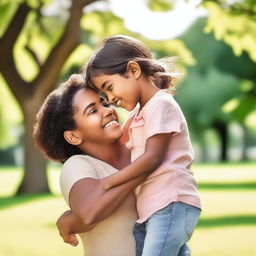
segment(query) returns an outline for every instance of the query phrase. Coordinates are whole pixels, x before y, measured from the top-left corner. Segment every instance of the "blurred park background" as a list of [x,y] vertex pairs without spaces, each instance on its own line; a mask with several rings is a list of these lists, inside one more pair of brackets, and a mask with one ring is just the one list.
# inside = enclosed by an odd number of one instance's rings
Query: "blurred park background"
[[[72,73],[76,73],[93,52],[96,46],[104,37],[114,34],[123,34],[130,35],[144,42],[152,51],[156,58],[175,55],[179,57],[177,64],[183,76],[178,88],[176,98],[183,110],[187,119],[196,155],[193,170],[198,181],[203,207],[202,215],[198,226],[190,242],[193,255],[198,256],[251,256],[256,255],[256,126],[256,0],[250,0],[112,0],[106,1],[84,0],[0,0],[0,230],[0,256],[33,256],[82,255],[82,245],[75,248],[63,243],[55,226],[56,219],[67,207],[60,194],[58,179],[61,165],[46,160],[35,147],[31,135],[35,115],[46,96]],[[118,110],[123,121],[127,114],[125,111]]]

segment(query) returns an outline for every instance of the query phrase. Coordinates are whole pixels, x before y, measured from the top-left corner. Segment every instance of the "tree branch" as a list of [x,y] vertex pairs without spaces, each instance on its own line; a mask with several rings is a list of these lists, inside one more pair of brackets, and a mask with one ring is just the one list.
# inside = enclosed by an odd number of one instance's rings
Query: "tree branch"
[[32,57],[37,65],[38,65],[38,66],[40,70],[41,64],[41,62],[35,51],[30,47],[29,42],[27,42],[24,48],[25,48],[25,49]]
[[41,93],[45,95],[49,93],[49,92],[53,87],[52,85],[58,83],[59,74],[65,62],[70,55],[73,51],[78,45],[80,40],[80,20],[82,16],[83,12],[83,8],[86,3],[91,3],[97,0],[89,0],[85,1],[77,0],[73,0],[70,9],[70,15],[68,20],[64,31],[61,37],[57,43],[52,49],[48,57],[45,62],[42,66],[39,74],[33,82],[33,89],[40,88]]
[[1,51],[4,47],[5,50],[4,51],[5,53],[7,49],[11,52],[17,39],[23,27],[27,16],[30,10],[29,6],[25,3],[21,3],[23,4],[20,4],[14,16],[13,17],[0,41],[0,47]]
[[83,8],[84,7],[92,3],[98,1],[96,0],[81,0],[81,4]]
[[5,79],[17,100],[20,102],[22,97],[25,96],[28,85],[22,78],[18,72],[14,60],[13,53],[13,49],[16,42],[21,32],[26,20],[26,18],[30,10],[30,9],[25,3],[21,3],[18,8],[16,12],[11,21],[0,41],[0,71],[3,75],[4,79]]

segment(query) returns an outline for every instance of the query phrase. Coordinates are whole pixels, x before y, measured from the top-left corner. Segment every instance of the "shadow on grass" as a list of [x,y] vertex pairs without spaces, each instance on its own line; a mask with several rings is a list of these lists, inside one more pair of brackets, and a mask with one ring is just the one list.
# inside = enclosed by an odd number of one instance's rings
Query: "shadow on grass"
[[234,216],[230,216],[211,218],[204,218],[200,219],[198,224],[198,228],[214,228],[220,226],[229,226],[248,225],[256,225],[256,215],[236,215]]
[[248,189],[249,190],[256,189],[256,182],[248,182],[246,183],[199,183],[199,189],[202,190],[217,190],[221,189],[222,190],[230,190],[234,189],[239,190],[244,190]]
[[45,199],[49,199],[57,196],[49,193],[45,193],[43,194],[35,194],[23,195],[7,197],[0,197],[0,210],[4,209],[5,208],[14,207],[30,202]]

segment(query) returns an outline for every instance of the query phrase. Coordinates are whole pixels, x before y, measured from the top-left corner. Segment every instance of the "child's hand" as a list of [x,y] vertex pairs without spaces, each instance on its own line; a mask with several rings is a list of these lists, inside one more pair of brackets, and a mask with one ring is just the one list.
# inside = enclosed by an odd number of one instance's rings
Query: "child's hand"
[[68,217],[71,213],[70,209],[69,211],[64,212],[59,218],[57,221],[56,225],[59,231],[60,236],[62,237],[65,243],[68,243],[73,246],[77,246],[79,242],[76,235],[73,232],[69,226],[69,224]]

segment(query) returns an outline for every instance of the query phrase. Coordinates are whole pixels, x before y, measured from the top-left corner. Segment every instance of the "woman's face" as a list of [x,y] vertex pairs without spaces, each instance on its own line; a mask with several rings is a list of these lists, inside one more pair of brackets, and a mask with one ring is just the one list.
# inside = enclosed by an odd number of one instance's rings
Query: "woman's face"
[[77,127],[76,132],[82,140],[86,143],[103,144],[117,142],[122,135],[121,127],[120,127],[117,114],[115,110],[111,107],[109,103],[96,92],[92,90],[87,88],[83,88],[76,93],[73,100],[74,113],[73,117]]

